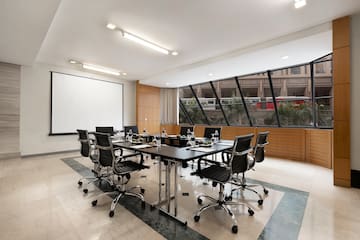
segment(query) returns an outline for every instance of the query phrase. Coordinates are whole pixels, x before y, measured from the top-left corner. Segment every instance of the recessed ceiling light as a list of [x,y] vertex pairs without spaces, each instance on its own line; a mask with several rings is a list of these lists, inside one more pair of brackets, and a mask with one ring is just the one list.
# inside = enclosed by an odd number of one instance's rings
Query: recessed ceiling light
[[128,74],[126,72],[122,72],[122,75],[125,76]]
[[75,60],[71,59],[70,58],[69,63],[74,64],[76,64],[79,63]]
[[174,51],[170,53],[174,56],[177,56],[179,53],[175,51]]
[[282,56],[281,59],[285,60],[289,58],[289,56]]
[[106,25],[107,28],[111,30],[115,30],[117,27],[115,24],[109,23]]
[[208,76],[213,76],[213,73],[209,73]]
[[306,0],[294,0],[294,4],[295,8],[300,8],[305,6],[306,4]]

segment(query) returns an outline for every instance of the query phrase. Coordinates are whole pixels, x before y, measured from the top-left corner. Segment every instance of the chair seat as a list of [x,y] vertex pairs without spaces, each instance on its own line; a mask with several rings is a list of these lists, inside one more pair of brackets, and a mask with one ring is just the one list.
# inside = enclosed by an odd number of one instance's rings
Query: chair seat
[[221,166],[215,165],[210,166],[210,167],[202,169],[198,174],[201,177],[207,178],[214,181],[223,183],[228,181],[230,177],[230,173],[229,169],[226,168]]
[[149,168],[148,166],[137,163],[133,161],[120,161],[122,162],[118,162],[115,166],[114,172],[119,174],[126,173],[134,171],[143,170],[141,169]]

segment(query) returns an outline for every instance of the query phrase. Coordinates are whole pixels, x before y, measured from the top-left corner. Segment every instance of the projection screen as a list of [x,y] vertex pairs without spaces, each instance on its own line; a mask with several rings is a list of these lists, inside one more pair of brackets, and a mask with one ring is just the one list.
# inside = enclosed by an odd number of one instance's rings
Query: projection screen
[[85,129],[89,131],[95,131],[95,126],[113,126],[115,130],[123,128],[123,85],[118,83],[72,75],[55,72],[51,72],[51,112],[50,135],[60,135],[76,133],[76,129]]

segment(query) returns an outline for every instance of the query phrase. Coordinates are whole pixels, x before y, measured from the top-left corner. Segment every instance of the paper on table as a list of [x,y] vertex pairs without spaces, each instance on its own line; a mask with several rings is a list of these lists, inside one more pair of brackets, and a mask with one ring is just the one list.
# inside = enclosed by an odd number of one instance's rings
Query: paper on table
[[140,144],[142,145],[137,145],[131,146],[131,148],[138,149],[152,147],[151,145],[147,144]]
[[198,147],[194,148],[190,148],[190,150],[204,152],[211,152],[215,150],[215,149],[207,147]]

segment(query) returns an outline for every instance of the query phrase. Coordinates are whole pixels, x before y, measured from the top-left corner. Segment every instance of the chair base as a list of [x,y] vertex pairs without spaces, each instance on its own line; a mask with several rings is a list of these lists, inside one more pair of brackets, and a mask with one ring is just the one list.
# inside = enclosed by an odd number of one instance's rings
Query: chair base
[[[136,186],[129,189],[125,189],[125,185],[118,185],[116,190],[109,192],[105,192],[97,196],[97,198],[91,203],[94,208],[96,206],[98,201],[97,199],[104,195],[116,195],[114,199],[112,201],[109,213],[109,217],[113,217],[115,213],[115,210],[116,206],[121,198],[125,196],[130,196],[135,197],[141,200],[141,204],[142,208],[145,208],[145,202],[143,194],[145,193],[145,189],[141,188],[140,186]],[[141,193],[132,192],[131,190],[135,189],[138,188],[139,188]]]
[[233,188],[231,191],[231,195],[226,197],[225,199],[232,199],[232,196],[233,192],[238,191],[238,190],[243,191],[247,190],[252,192],[256,194],[259,198],[258,201],[257,201],[260,206],[263,204],[263,200],[264,200],[262,195],[258,193],[259,192],[252,188],[260,187],[264,188],[263,189],[264,194],[267,195],[269,191],[263,185],[259,184],[248,184],[246,183],[246,179],[243,174],[243,176],[242,179],[237,178],[233,178],[233,179],[231,182],[231,184],[238,186],[237,188]]
[[205,211],[211,208],[220,208],[224,210],[232,219],[233,224],[232,227],[232,231],[233,233],[237,233],[238,229],[237,221],[234,214],[229,207],[229,206],[240,205],[248,207],[248,213],[250,216],[254,215],[254,211],[248,206],[244,203],[229,201],[225,200],[224,193],[224,184],[220,183],[220,188],[219,197],[220,198],[216,199],[212,197],[204,194],[199,195],[197,199],[198,203],[202,204],[203,201],[202,198],[206,198],[206,199],[210,200],[211,203],[200,208],[196,213],[194,217],[194,221],[197,222],[200,220],[200,215]]

